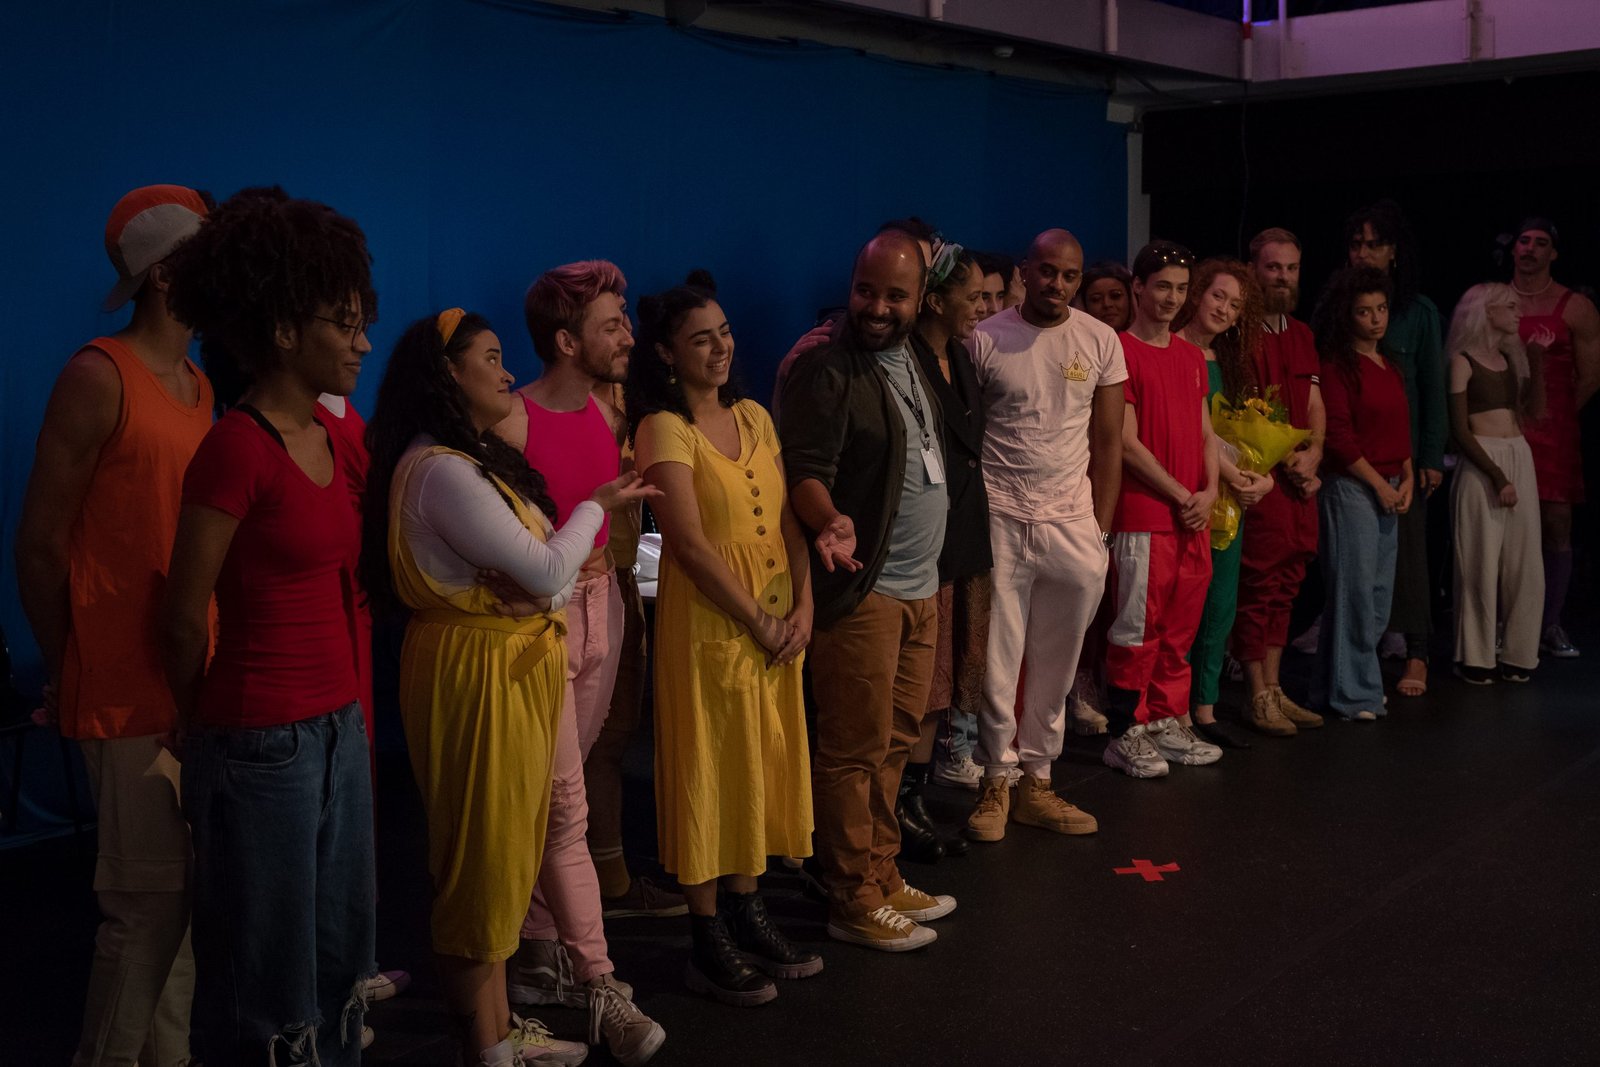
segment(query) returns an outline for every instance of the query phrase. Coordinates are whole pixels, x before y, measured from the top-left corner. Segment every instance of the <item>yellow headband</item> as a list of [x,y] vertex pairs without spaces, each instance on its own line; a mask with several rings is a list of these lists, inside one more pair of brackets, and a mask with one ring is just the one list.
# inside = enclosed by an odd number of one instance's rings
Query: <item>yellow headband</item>
[[465,312],[462,308],[457,307],[444,310],[437,316],[436,327],[440,336],[442,344],[448,345]]

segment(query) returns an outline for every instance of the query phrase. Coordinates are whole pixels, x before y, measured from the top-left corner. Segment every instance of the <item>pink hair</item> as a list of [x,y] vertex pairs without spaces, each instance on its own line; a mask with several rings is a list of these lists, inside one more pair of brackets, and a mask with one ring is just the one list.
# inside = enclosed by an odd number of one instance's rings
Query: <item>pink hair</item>
[[555,336],[561,330],[578,331],[589,306],[603,293],[612,293],[620,296],[626,291],[626,279],[616,264],[603,260],[588,260],[568,264],[551,269],[536,279],[527,292],[524,307],[527,326],[537,353],[548,364],[556,357]]

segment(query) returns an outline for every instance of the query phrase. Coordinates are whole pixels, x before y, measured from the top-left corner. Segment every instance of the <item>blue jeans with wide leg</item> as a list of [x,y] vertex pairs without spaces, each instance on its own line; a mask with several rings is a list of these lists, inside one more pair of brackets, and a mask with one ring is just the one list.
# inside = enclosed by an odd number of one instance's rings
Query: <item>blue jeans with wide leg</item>
[[364,981],[375,972],[375,891],[372,796],[367,737],[359,703],[353,703],[327,714],[265,729],[204,728],[186,738],[181,788],[195,851],[192,930],[196,975],[193,1019],[193,1053],[208,1067],[312,1064],[333,1067],[358,1064],[365,1003]]
[[1363,711],[1384,716],[1384,688],[1377,649],[1391,610],[1398,539],[1398,515],[1383,512],[1375,494],[1364,482],[1346,475],[1328,478],[1318,494],[1320,517],[1320,553],[1327,600],[1319,638],[1318,667],[1312,681],[1312,703],[1348,719]]

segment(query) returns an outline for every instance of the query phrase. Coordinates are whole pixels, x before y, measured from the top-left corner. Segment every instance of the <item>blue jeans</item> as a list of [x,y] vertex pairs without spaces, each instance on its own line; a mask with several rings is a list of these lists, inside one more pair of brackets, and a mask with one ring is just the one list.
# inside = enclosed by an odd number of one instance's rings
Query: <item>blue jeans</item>
[[192,938],[196,967],[195,999],[192,1017],[194,1054],[209,1067],[309,1064],[337,1067],[359,1064],[365,980],[375,972],[375,887],[371,783],[365,727],[358,702],[330,713],[281,726],[253,729],[205,728],[187,737],[182,768],[182,792],[194,846]]
[[1363,482],[1349,476],[1336,476],[1326,481],[1318,494],[1320,518],[1320,550],[1326,597],[1318,651],[1319,668],[1312,681],[1311,702],[1349,719],[1362,710],[1384,716],[1384,688],[1377,649],[1391,610],[1398,539],[1398,515],[1383,512],[1373,491]]
[[935,713],[939,716],[935,744],[935,759],[940,762],[950,762],[964,757],[971,758],[975,748],[978,727],[976,714],[952,708],[947,708]]

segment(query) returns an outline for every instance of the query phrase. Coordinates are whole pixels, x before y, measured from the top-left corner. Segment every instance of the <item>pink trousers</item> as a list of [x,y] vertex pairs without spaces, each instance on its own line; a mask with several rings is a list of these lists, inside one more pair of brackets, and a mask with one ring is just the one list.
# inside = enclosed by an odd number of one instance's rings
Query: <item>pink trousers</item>
[[550,811],[544,856],[521,937],[532,940],[561,940],[573,961],[574,979],[581,983],[613,970],[602,926],[602,905],[597,875],[586,842],[588,817],[583,762],[597,738],[608,713],[620,659],[624,613],[615,575],[607,574],[580,581],[566,607],[568,668],[561,720],[557,731]]

